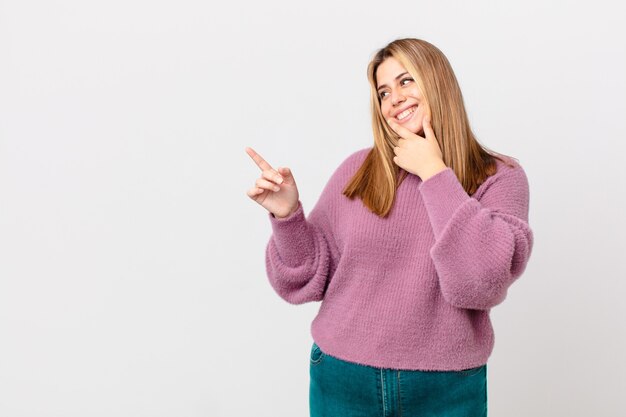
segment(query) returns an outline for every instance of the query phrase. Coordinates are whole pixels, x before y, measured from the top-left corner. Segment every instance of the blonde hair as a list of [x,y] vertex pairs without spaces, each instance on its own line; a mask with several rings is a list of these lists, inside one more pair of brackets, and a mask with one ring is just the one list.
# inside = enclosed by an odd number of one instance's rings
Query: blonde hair
[[392,208],[397,188],[408,173],[393,162],[394,154],[393,149],[397,144],[398,136],[387,124],[381,112],[380,99],[377,89],[376,72],[380,64],[390,57],[397,59],[416,82],[422,93],[426,105],[430,110],[432,127],[442,152],[444,164],[453,170],[463,187],[470,196],[485,179],[496,172],[496,159],[506,162],[513,158],[493,152],[480,144],[470,127],[460,88],[451,66],[444,54],[435,46],[423,40],[411,38],[396,39],[375,53],[367,68],[367,75],[371,88],[371,108],[374,145],[359,169],[349,182],[343,192],[348,198],[360,197],[365,205],[373,212],[382,217],[386,217]]

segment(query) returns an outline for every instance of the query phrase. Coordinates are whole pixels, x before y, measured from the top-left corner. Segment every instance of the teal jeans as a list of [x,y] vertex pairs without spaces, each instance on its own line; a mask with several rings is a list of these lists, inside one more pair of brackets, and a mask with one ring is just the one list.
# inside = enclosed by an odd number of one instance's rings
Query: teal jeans
[[318,345],[314,342],[310,354],[310,384],[309,401],[311,417],[487,417],[487,365],[459,371],[431,371],[397,370],[367,366],[345,361],[322,352]]

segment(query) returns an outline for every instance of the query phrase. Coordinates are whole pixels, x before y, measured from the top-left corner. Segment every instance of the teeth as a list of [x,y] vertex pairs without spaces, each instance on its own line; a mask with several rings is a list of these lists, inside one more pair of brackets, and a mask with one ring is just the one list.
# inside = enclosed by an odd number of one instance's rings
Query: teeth
[[402,120],[409,115],[415,111],[415,106],[412,107],[404,111],[403,112],[396,116],[398,120]]

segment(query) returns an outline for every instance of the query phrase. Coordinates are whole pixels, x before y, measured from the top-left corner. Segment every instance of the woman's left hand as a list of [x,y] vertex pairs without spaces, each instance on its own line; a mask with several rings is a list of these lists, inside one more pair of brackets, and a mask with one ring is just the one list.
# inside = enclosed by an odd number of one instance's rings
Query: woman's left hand
[[391,128],[401,137],[398,141],[398,145],[393,149],[396,156],[393,159],[394,163],[409,172],[419,176],[424,181],[447,168],[442,157],[442,153],[430,123],[430,119],[427,115],[423,121],[423,127],[425,138],[414,133],[408,129],[392,120],[388,119],[387,121]]

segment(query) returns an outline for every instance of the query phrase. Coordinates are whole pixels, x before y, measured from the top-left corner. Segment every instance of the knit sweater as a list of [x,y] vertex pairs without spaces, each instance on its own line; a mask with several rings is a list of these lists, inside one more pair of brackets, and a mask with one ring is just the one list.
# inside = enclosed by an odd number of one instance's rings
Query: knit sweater
[[484,365],[493,350],[494,334],[489,316],[490,310],[505,299],[509,287],[525,270],[533,245],[533,233],[528,223],[529,186],[525,172],[517,162],[513,168],[497,160],[497,172],[486,179],[472,196],[468,195],[451,168],[447,168],[424,181],[410,172],[397,189],[394,203],[388,218],[382,218],[370,211],[359,198],[349,199],[341,193],[372,147],[358,150],[347,157],[334,172],[309,215],[305,217],[302,201],[298,201],[298,208],[287,217],[277,218],[268,213],[273,232],[266,247],[266,272],[273,290],[283,299],[292,304],[321,301],[319,310],[311,325],[311,336],[324,353],[346,361],[381,368],[412,370],[461,370]]

